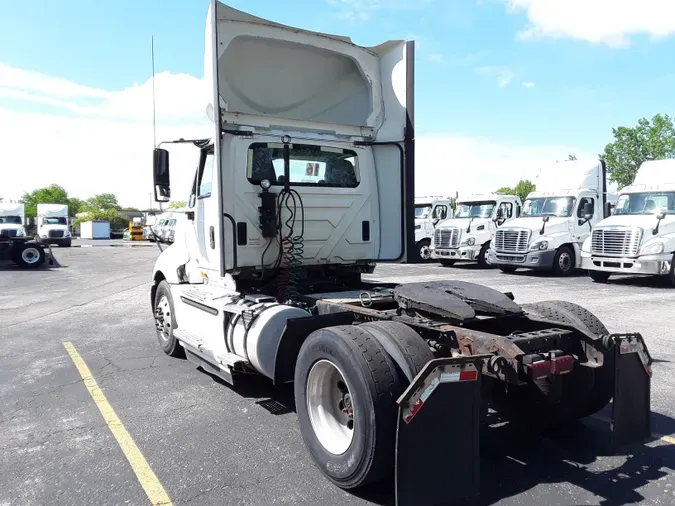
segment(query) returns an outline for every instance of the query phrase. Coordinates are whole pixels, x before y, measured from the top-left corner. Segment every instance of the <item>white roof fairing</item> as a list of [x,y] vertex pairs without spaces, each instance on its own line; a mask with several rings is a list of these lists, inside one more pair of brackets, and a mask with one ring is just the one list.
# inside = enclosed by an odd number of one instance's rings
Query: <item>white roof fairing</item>
[[[354,44],[349,38],[294,28],[250,15],[215,1],[217,8],[217,37],[218,47],[217,72],[221,111],[225,122],[233,125],[265,127],[292,126],[299,130],[322,132],[342,130],[350,135],[376,137],[379,129],[386,131],[387,140],[403,140],[405,105],[405,72],[400,72],[401,65],[405,68],[405,41],[390,41],[378,46],[365,48]],[[213,62],[211,8],[209,8],[206,30],[204,69],[206,85],[209,89],[209,107],[212,111]]]

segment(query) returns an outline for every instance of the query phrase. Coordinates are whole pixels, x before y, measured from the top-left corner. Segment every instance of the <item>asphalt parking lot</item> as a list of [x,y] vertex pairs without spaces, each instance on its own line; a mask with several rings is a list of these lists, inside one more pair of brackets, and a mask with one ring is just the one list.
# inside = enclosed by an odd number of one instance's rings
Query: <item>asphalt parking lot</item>
[[[234,389],[197,370],[190,362],[165,357],[157,345],[149,304],[149,282],[158,247],[54,248],[59,265],[32,272],[0,267],[0,458],[0,506],[45,505],[144,505],[152,503],[94,400],[64,343],[71,343],[173,504],[227,505],[308,504],[314,505],[393,504],[392,494],[384,488],[354,495],[332,486],[313,465],[303,446],[288,388],[275,389],[262,380]],[[434,264],[405,266],[379,265],[372,279],[401,282],[451,278],[473,281],[514,293],[518,302],[559,299],[580,303],[598,315],[611,331],[640,331],[654,356],[652,398],[654,440],[611,455],[601,441],[604,429],[595,420],[579,423],[564,433],[534,435],[512,426],[489,429],[482,435],[481,497],[470,504],[492,505],[675,504],[675,367],[675,353],[671,319],[675,313],[675,290],[659,279],[624,278],[599,286],[583,274],[563,280],[524,272],[513,275],[470,267],[446,268]]]

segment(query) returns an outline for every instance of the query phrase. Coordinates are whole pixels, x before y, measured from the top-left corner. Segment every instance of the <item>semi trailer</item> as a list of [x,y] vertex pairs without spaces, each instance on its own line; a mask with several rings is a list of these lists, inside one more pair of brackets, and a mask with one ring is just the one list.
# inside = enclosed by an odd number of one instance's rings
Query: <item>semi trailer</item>
[[[651,361],[644,339],[637,332],[610,333],[594,315],[576,304],[554,300],[520,305],[513,295],[471,283],[451,281],[403,284],[369,283],[362,278],[379,262],[404,263],[417,261],[414,223],[414,41],[392,41],[372,47],[360,47],[346,37],[308,31],[259,18],[212,0],[206,21],[205,80],[212,87],[206,111],[213,124],[212,138],[174,141],[196,145],[199,155],[184,220],[173,242],[156,260],[149,297],[159,345],[168,356],[184,356],[207,372],[235,385],[257,374],[279,384],[292,383],[299,428],[309,455],[326,478],[345,490],[392,478],[398,505],[435,505],[479,493],[479,424],[488,405],[505,415],[544,427],[569,423],[612,405],[611,439],[616,445],[649,438]],[[155,201],[170,200],[170,141],[159,145],[153,151],[153,178]]]
[[601,221],[595,226],[591,235],[586,238],[582,246],[581,257],[582,268],[587,269],[590,276],[595,282],[606,282],[612,274],[622,274],[664,276],[668,278],[671,284],[675,284],[675,159],[645,161],[640,166],[633,183],[621,190],[613,215]]
[[431,245],[435,228],[438,223],[452,216],[452,202],[448,199],[441,197],[415,197],[415,243],[418,261],[427,261],[431,259]]
[[513,195],[489,194],[475,194],[464,196],[458,200],[454,217],[439,224],[435,230],[431,250],[432,259],[437,259],[444,266],[452,266],[458,261],[466,261],[477,262],[479,266],[484,268],[489,266],[488,251],[490,242],[498,228],[519,216],[521,207],[520,197]]
[[536,180],[536,190],[527,195],[520,217],[497,231],[490,245],[489,256],[490,263],[496,265],[505,273],[512,273],[521,268],[540,271],[549,271],[559,276],[570,275],[581,266],[581,245],[590,236],[594,226],[609,215],[617,198],[616,189],[608,185],[606,164],[604,160],[592,159],[562,161],[542,168]]

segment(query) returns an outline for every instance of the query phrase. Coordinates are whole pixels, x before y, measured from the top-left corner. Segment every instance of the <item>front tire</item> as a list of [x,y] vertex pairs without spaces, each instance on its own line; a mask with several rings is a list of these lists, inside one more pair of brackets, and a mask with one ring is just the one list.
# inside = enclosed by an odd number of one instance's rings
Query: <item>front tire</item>
[[161,348],[164,353],[172,357],[185,357],[184,350],[174,335],[174,330],[177,326],[175,315],[174,305],[169,284],[165,280],[161,280],[157,287],[153,307],[157,337]]
[[445,267],[452,267],[456,262],[457,261],[453,260],[440,259],[439,261],[442,266]]
[[554,258],[553,269],[555,276],[568,276],[575,270],[575,255],[571,248],[567,246],[561,246],[557,251]]
[[490,267],[490,264],[488,262],[488,258],[489,242],[485,244],[481,248],[478,259],[478,264],[479,268],[485,269]]
[[418,261],[425,263],[431,261],[431,254],[430,245],[431,243],[429,239],[422,239],[417,245],[416,250]]
[[509,274],[515,273],[517,269],[516,267],[503,266],[499,266],[500,270],[504,273]]
[[393,361],[373,336],[356,326],[337,326],[316,330],[303,343],[297,359],[294,381],[295,402],[301,434],[310,455],[317,466],[328,479],[343,489],[351,489],[383,480],[393,475],[397,414],[396,398],[403,392]]
[[610,273],[609,272],[599,271],[592,271],[588,270],[589,275],[593,281],[599,283],[603,283],[607,282],[610,277]]

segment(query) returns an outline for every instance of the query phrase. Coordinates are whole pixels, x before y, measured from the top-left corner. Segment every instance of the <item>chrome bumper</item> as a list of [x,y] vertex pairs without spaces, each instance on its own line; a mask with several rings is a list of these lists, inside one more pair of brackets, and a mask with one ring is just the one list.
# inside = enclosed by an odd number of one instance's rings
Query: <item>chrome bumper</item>
[[475,261],[480,253],[480,246],[468,246],[457,248],[434,248],[432,245],[431,254],[432,259],[441,260],[439,259],[464,261]]
[[488,253],[488,257],[490,265],[503,266],[507,266],[532,269],[548,269],[552,268],[554,258],[556,250],[533,251],[525,253],[512,253],[500,252],[490,249]]
[[673,253],[667,253],[656,255],[645,255],[637,258],[596,256],[589,253],[582,252],[581,259],[581,268],[587,270],[626,274],[664,275],[669,274],[673,257]]

